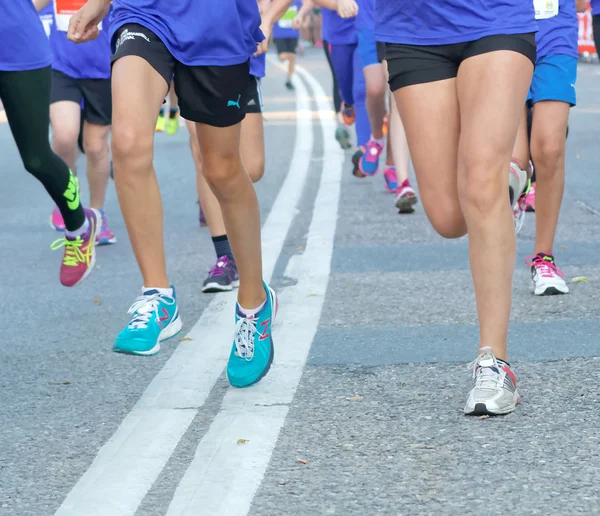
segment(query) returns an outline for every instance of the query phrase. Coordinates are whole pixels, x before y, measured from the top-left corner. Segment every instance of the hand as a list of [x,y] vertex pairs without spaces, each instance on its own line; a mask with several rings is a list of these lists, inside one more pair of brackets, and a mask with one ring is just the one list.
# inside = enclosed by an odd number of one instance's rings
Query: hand
[[292,22],[292,29],[299,30],[301,29],[303,25],[304,17],[301,13],[298,13],[294,18]]
[[263,41],[257,44],[257,50],[254,55],[255,56],[265,53],[267,53],[268,49],[268,43],[271,35],[272,29],[272,23],[268,20],[264,20],[260,28],[265,37]]
[[358,13],[358,6],[355,0],[337,0],[337,11],[340,17],[345,18],[350,18],[356,16]]
[[106,15],[110,7],[110,0],[88,0],[84,6],[72,16],[69,22],[69,26],[67,35],[68,39],[76,43],[83,43],[97,38],[99,34],[98,26]]

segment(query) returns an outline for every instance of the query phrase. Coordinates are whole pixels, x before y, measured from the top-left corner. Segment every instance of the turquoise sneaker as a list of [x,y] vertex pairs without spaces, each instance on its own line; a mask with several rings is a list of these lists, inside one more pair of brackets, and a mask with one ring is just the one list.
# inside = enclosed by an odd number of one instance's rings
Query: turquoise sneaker
[[227,374],[230,384],[235,387],[242,388],[251,386],[261,380],[268,372],[272,364],[274,353],[272,334],[272,324],[276,316],[278,308],[277,295],[270,287],[264,284],[267,295],[267,299],[263,308],[256,315],[248,317],[241,313],[237,304],[235,317],[236,323],[234,341],[227,367]]
[[134,301],[128,312],[132,317],[128,325],[118,334],[113,347],[113,351],[128,354],[148,356],[157,354],[160,349],[160,343],[178,334],[183,326],[178,313],[175,291],[173,287],[173,297],[166,296],[153,289],[143,291],[141,296]]

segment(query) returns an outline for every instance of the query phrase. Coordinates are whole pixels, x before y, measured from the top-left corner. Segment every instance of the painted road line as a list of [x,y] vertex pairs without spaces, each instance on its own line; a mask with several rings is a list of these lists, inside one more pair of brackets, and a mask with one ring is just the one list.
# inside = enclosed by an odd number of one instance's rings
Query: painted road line
[[[319,323],[329,278],[336,226],[344,155],[333,138],[336,126],[330,114],[333,108],[330,103],[320,100],[318,106],[323,133],[324,156],[321,179],[304,254],[293,256],[284,274],[298,281],[296,285],[283,290],[280,296],[280,310],[278,329],[274,332],[275,346],[275,360],[270,373],[257,385],[249,389],[228,391],[219,412],[198,447],[194,458],[178,487],[166,516],[196,516],[200,514],[242,516],[247,514],[262,480],[297,388]],[[324,97],[321,85],[299,65],[296,72],[309,83],[317,98]]]
[[[102,447],[89,469],[73,488],[57,512],[55,516],[132,516],[159,475],[224,369],[230,351],[233,328],[232,324],[236,294],[219,294],[206,309],[187,337],[193,340],[181,342],[173,355],[150,384],[136,405],[126,417],[111,439]],[[298,206],[307,176],[313,148],[313,124],[309,116],[297,118],[296,142],[290,168],[263,228],[263,260],[265,280],[270,280]],[[305,86],[297,87],[297,111],[308,113],[310,107]]]

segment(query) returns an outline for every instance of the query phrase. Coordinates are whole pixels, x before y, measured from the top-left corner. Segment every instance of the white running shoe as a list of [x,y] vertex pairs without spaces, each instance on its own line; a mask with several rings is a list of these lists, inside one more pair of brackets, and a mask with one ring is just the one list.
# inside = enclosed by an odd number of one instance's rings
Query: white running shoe
[[543,253],[539,253],[531,257],[527,258],[526,263],[531,267],[532,285],[534,295],[539,296],[565,294],[569,293],[569,289],[564,279],[564,274],[555,263],[553,256]]
[[478,358],[468,365],[473,372],[474,385],[469,394],[464,410],[466,415],[502,415],[512,412],[520,402],[520,397],[517,390],[516,378],[509,365],[502,361],[497,360],[491,347],[484,347],[479,350]]
[[510,164],[509,171],[509,195],[511,206],[513,211],[513,215],[515,231],[518,234],[523,227],[525,215],[527,208],[526,201],[529,190],[530,184],[528,171],[523,169],[517,161],[513,160]]

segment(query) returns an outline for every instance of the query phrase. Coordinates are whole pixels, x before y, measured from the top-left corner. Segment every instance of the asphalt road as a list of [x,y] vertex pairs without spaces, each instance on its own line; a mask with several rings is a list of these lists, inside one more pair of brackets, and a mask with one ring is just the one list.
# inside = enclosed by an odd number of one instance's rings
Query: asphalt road
[[165,231],[170,279],[177,286],[184,329],[179,339],[166,343],[157,357],[143,358],[112,354],[112,340],[127,321],[126,311],[142,285],[111,183],[106,211],[119,243],[99,250],[97,271],[80,287],[65,290],[58,282],[59,255],[48,248],[56,235],[47,225],[52,206],[41,186],[24,172],[7,125],[0,123],[0,150],[5,188],[0,189],[0,248],[3,338],[0,347],[0,515],[4,516],[349,515],[440,515],[496,513],[559,515],[600,513],[599,379],[600,329],[600,186],[598,147],[600,132],[600,65],[580,65],[578,85],[579,106],[572,111],[567,157],[567,183],[555,254],[568,279],[583,275],[590,281],[570,284],[570,295],[537,299],[531,295],[525,257],[533,252],[534,216],[529,216],[519,237],[510,346],[524,404],[503,418],[466,419],[461,412],[471,381],[465,364],[475,357],[478,333],[465,239],[446,242],[435,234],[418,204],[415,215],[398,215],[380,177],[360,181],[350,175],[350,163],[332,140],[331,81],[321,52],[312,49],[302,58],[295,95],[284,88],[284,74],[271,63],[264,84],[267,172],[258,187],[264,230],[265,275],[280,294],[281,312],[275,331],[276,356],[272,372],[258,385],[242,392],[229,388],[222,372],[230,346],[233,294],[205,295],[199,288],[215,258],[208,232],[198,226],[193,166],[185,127],[174,136],[157,135],[155,161],[165,205]]

